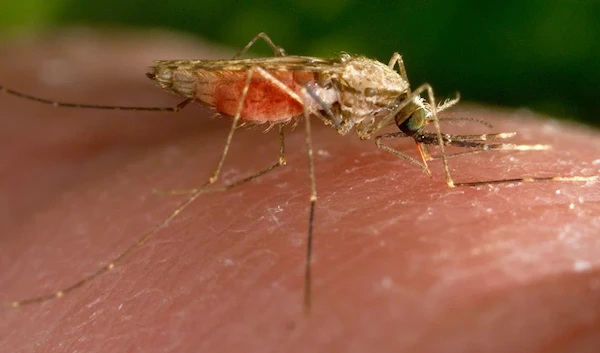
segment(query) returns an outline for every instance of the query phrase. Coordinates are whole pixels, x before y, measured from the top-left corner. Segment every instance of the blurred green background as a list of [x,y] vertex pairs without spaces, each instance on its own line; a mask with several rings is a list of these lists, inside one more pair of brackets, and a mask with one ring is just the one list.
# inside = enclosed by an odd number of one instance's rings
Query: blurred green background
[[[528,108],[559,117],[576,119],[599,126],[600,122],[600,16],[600,0],[506,0],[502,1],[436,0],[373,1],[343,0],[268,0],[264,1],[186,0],[3,0],[0,4],[0,36],[11,36],[23,31],[44,31],[50,28],[71,25],[114,26],[165,28],[188,32],[239,49],[258,32],[265,31],[290,54],[330,57],[340,51],[363,54],[386,62],[395,50],[403,55],[410,80],[414,86],[426,81],[432,84],[441,98],[460,90],[463,99],[497,105]],[[269,49],[261,44],[259,54],[269,54]]]

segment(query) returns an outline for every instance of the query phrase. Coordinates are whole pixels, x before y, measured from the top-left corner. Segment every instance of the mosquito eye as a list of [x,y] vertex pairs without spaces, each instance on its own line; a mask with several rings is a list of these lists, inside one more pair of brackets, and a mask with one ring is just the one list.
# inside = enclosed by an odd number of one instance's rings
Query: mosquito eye
[[411,114],[409,118],[405,120],[400,124],[398,126],[401,131],[410,136],[414,135],[421,131],[425,126],[427,121],[426,117],[427,117],[425,110],[420,109]]
[[368,97],[372,97],[377,95],[377,90],[375,88],[369,87],[364,90],[364,96]]

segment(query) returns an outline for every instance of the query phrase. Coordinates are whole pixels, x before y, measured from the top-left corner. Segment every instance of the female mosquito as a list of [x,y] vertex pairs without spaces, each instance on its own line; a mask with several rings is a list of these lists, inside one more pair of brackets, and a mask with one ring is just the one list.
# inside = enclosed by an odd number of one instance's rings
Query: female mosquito
[[[468,186],[512,182],[572,181],[592,181],[598,177],[576,177],[523,178],[461,183],[455,183],[451,176],[445,146],[466,147],[467,151],[451,156],[469,154],[489,150],[547,150],[549,145],[521,145],[506,143],[489,143],[488,141],[512,137],[516,133],[502,133],[475,135],[453,135],[441,133],[438,114],[458,103],[460,97],[437,104],[432,87],[426,83],[413,90],[410,86],[402,58],[397,52],[393,54],[387,65],[378,61],[344,53],[332,59],[288,55],[264,33],[259,33],[237,54],[230,60],[157,60],[146,75],[164,89],[185,99],[175,107],[141,107],[82,104],[58,102],[41,98],[0,86],[0,91],[18,97],[58,107],[116,110],[179,112],[191,102],[197,102],[213,108],[218,115],[232,117],[232,122],[219,160],[208,180],[198,188],[182,191],[169,191],[169,194],[190,194],[170,215],[110,262],[86,277],[67,287],[50,294],[8,303],[13,308],[61,297],[113,268],[150,239],[203,193],[228,190],[246,183],[270,172],[286,164],[284,130],[286,124],[304,117],[309,173],[310,193],[304,281],[304,307],[307,313],[311,306],[311,270],[313,233],[317,196],[311,135],[311,117],[315,117],[344,136],[354,130],[363,141],[374,137],[376,146],[421,168],[428,176],[432,175],[426,162],[438,158],[442,160],[446,183],[449,187]],[[211,187],[217,182],[236,129],[245,123],[268,124],[269,128],[277,126],[279,134],[279,158],[275,163],[251,175],[221,187]],[[420,161],[387,145],[382,141],[402,137],[412,137],[420,154]],[[273,50],[274,57],[245,59],[240,59],[260,38]],[[399,132],[380,134],[381,130],[395,124]],[[438,157],[430,154],[425,146],[439,146]],[[428,132],[423,129],[432,123],[436,132]],[[488,124],[476,119],[463,119]],[[420,96],[427,92],[427,101]]]

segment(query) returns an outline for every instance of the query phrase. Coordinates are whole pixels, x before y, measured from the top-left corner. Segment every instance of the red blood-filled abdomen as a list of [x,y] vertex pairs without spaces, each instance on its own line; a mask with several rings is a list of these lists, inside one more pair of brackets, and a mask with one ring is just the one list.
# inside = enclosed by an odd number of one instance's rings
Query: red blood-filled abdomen
[[[242,108],[241,119],[255,123],[278,122],[288,121],[303,114],[303,105],[270,81],[258,73],[254,73]],[[196,89],[196,99],[215,107],[219,113],[234,116],[238,109],[243,89],[246,83],[247,71],[220,71],[199,73],[198,81]],[[268,72],[300,96],[301,85],[315,80],[314,73],[308,72],[272,71]]]

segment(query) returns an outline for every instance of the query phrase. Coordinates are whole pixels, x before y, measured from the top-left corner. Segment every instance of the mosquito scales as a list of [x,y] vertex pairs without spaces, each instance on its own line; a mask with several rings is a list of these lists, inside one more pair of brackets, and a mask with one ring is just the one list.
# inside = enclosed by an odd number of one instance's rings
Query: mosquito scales
[[[488,142],[511,137],[516,133],[503,133],[472,135],[445,134],[440,130],[439,121],[452,119],[439,119],[437,114],[458,103],[459,97],[437,104],[432,87],[428,83],[411,90],[402,57],[395,52],[387,64],[364,57],[344,53],[333,59],[288,55],[264,33],[259,33],[237,54],[230,60],[158,60],[151,66],[147,76],[165,90],[183,97],[183,101],[175,107],[141,107],[64,103],[41,98],[0,86],[1,92],[29,100],[58,107],[117,110],[178,112],[194,101],[213,108],[220,115],[231,117],[232,121],[220,158],[208,180],[197,189],[169,192],[190,195],[171,214],[111,261],[86,277],[67,287],[50,294],[6,303],[14,307],[46,301],[61,297],[110,270],[153,237],[161,229],[204,193],[229,190],[266,174],[286,164],[284,126],[303,118],[305,126],[310,189],[304,284],[304,309],[310,311],[312,294],[311,283],[312,244],[317,196],[311,135],[311,116],[343,135],[355,131],[362,140],[374,139],[376,146],[422,169],[425,174],[431,176],[427,162],[437,158],[442,160],[446,182],[449,187],[474,186],[498,183],[517,182],[567,181],[584,182],[596,180],[595,176],[552,177],[540,178],[530,177],[463,183],[454,183],[448,165],[448,157],[490,150],[547,150],[549,146]],[[251,175],[220,187],[213,186],[218,180],[236,129],[243,124],[260,124],[278,128],[279,156],[277,162]],[[421,159],[416,159],[386,145],[384,140],[409,137],[415,141]],[[239,59],[260,38],[273,50],[274,56],[265,58]],[[444,152],[447,146],[464,147],[466,151],[449,155]],[[381,133],[381,130],[392,125],[398,126],[398,132]],[[432,156],[426,146],[439,146],[439,155]],[[428,124],[433,124],[435,132],[424,131]],[[477,119],[460,119],[469,120],[489,125]],[[427,92],[427,100],[420,96]]]

